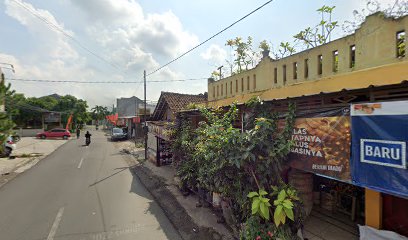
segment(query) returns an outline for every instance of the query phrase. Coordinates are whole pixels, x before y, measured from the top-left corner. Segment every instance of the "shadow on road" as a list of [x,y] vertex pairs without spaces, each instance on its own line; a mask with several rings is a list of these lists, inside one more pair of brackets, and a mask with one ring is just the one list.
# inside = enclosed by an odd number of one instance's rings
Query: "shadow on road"
[[151,186],[144,186],[141,182],[138,175],[136,175],[136,170],[138,166],[129,167],[131,173],[133,177],[130,192],[131,192],[147,199],[151,200],[148,207],[145,212],[151,214],[156,218],[159,223],[160,227],[156,228],[159,230],[162,230],[168,239],[177,240],[182,239],[178,232],[172,229],[177,229],[176,227],[169,219],[166,215],[173,214],[167,209],[163,208],[155,201],[153,197],[146,188],[153,189],[157,189],[157,190],[161,189],[162,185],[160,181],[155,181],[153,180]]
[[120,169],[122,169],[104,178],[101,178],[103,179],[97,181],[90,185],[88,186],[90,187],[94,186],[99,183],[114,176],[115,175],[120,173],[130,168],[131,167],[124,167],[120,168],[116,168],[115,170]]

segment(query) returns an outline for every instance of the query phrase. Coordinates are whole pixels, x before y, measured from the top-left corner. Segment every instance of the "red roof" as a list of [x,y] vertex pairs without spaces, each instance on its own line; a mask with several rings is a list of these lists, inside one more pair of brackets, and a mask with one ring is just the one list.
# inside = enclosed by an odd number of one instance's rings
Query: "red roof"
[[163,119],[162,119],[167,109],[169,109],[174,113],[186,109],[187,105],[191,103],[206,103],[207,101],[207,93],[203,94],[194,95],[190,94],[186,94],[167,92],[161,92],[161,95],[152,116],[152,120],[156,121],[159,120],[165,120]]

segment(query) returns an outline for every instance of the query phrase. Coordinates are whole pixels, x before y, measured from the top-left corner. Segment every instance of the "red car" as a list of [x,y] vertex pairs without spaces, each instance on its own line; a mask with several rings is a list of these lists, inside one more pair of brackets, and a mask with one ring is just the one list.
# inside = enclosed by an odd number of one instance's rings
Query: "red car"
[[48,131],[42,132],[37,134],[36,137],[39,138],[43,139],[50,138],[60,138],[67,139],[72,136],[71,135],[69,131],[65,129],[61,128],[55,128]]

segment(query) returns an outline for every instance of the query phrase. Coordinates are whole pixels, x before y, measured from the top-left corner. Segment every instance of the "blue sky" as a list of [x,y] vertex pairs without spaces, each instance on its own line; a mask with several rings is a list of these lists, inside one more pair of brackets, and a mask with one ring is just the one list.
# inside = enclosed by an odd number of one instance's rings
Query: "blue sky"
[[[152,71],[230,24],[265,2],[265,0],[226,0],[222,1],[206,0],[187,1],[183,0],[141,0],[137,1],[119,0],[0,0],[0,61],[15,64],[16,72],[4,71],[9,78],[92,81],[137,81],[142,79],[143,70]],[[296,0],[288,1],[276,0],[190,54],[156,74],[149,76],[148,80],[165,80],[209,77],[210,73],[226,59],[229,51],[225,46],[226,40],[231,38],[253,36],[255,47],[263,38],[276,44],[282,41],[291,41],[293,35],[308,26],[314,26],[321,18],[315,10],[323,5],[336,6],[333,18],[341,23],[347,20],[353,19],[353,10],[361,10],[365,5],[366,0],[316,0],[312,1]],[[41,96],[54,93],[69,94],[88,100],[89,105],[112,105],[118,97],[143,96],[142,84],[118,84],[100,85],[78,84],[26,83],[13,81],[12,87],[28,96]],[[161,91],[169,91],[198,94],[207,91],[207,80],[197,81],[154,83],[149,83],[147,94],[149,100],[157,100]],[[45,19],[75,38],[73,41],[40,20],[35,15]],[[106,63],[79,47],[77,42],[101,56],[111,64]],[[340,30],[332,35],[339,38],[345,34]],[[382,0],[382,6],[387,6],[393,0]]]

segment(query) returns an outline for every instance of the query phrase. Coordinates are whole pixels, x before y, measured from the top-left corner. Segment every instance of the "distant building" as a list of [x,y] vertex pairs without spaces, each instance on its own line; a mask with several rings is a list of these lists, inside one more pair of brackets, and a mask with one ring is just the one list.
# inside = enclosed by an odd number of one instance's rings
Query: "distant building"
[[[144,109],[144,101],[138,98],[139,97],[132,96],[134,97],[126,98],[121,98],[117,99],[117,108],[116,110],[120,119],[120,117],[138,116],[143,115]],[[154,110],[156,106],[155,102],[147,101],[146,105],[146,109],[147,115],[150,115]]]
[[117,108],[116,110],[118,114],[118,124],[124,126],[122,127],[127,127],[128,137],[133,137],[135,134],[140,137],[142,133],[140,123],[142,121],[149,118],[151,114],[154,110],[157,105],[153,102],[146,102],[146,115],[144,112],[144,101],[137,97],[133,96],[129,98],[121,98],[117,99]]

